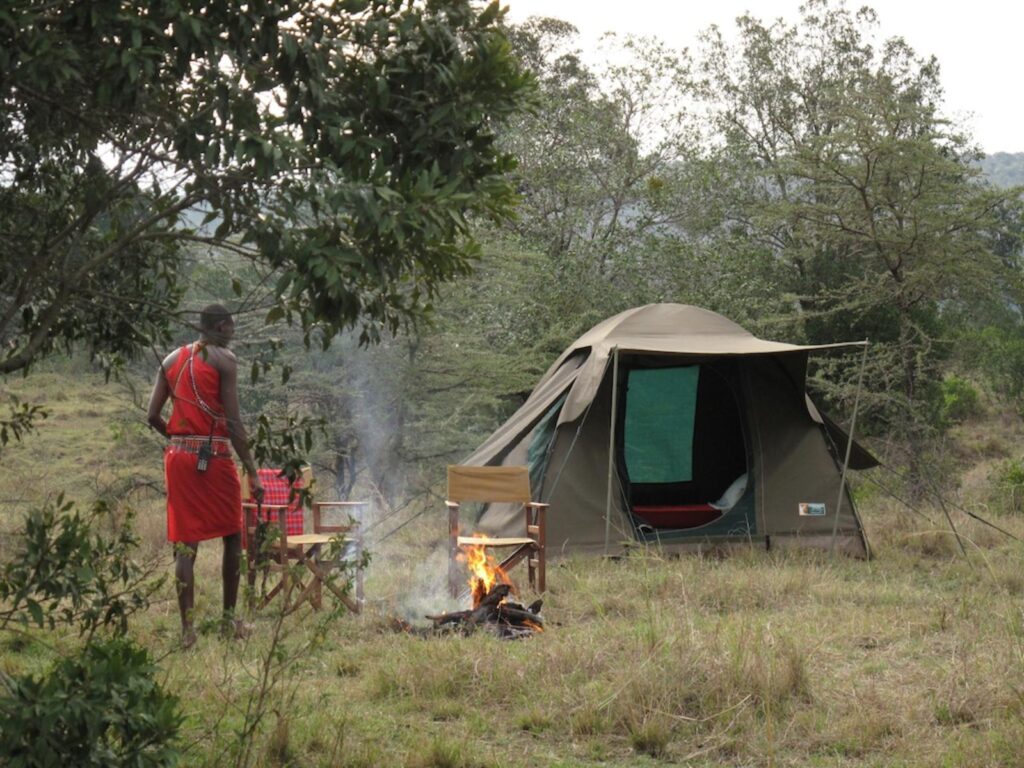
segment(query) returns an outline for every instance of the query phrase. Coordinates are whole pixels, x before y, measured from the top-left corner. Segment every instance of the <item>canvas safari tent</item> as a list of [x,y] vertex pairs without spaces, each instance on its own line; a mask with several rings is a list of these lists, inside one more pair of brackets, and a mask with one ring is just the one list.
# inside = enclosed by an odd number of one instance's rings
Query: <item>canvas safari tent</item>
[[[625,543],[656,543],[670,549],[690,549],[744,541],[770,548],[796,544],[831,548],[866,557],[870,549],[843,476],[843,465],[849,451],[848,469],[867,469],[878,462],[816,408],[804,390],[808,356],[815,351],[864,343],[803,346],[761,340],[719,314],[688,305],[654,304],[627,310],[600,323],[575,341],[551,366],[522,407],[462,464],[467,465],[529,465],[534,500],[548,502],[547,551],[620,549]],[[523,516],[509,505],[494,504],[484,509],[475,528],[493,536],[522,536]]]

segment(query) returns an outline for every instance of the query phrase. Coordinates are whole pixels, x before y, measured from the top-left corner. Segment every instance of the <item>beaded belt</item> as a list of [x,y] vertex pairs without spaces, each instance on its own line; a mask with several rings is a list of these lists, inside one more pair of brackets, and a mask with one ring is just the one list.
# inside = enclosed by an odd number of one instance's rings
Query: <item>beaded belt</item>
[[212,437],[205,436],[181,436],[175,435],[170,438],[170,450],[194,454],[198,454],[201,446],[210,445],[212,457],[231,458],[230,442],[228,438],[216,436]]

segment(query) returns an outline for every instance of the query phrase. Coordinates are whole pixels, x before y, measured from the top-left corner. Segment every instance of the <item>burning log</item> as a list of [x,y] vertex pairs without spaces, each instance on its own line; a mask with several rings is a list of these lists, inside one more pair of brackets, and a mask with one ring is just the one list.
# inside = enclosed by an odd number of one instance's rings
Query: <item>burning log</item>
[[470,622],[473,610],[465,610],[463,611],[453,612],[435,615],[427,614],[426,617],[434,622],[435,629],[449,625],[460,625]]
[[497,611],[497,616],[499,620],[511,624],[527,625],[530,624],[538,624],[542,625],[537,614],[524,609],[514,604],[503,604],[498,606]]
[[480,609],[496,607],[507,601],[507,598],[511,591],[511,585],[507,583],[502,583],[494,586],[475,603],[474,608],[478,610]]
[[543,631],[544,622],[539,613],[541,601],[536,601],[527,608],[507,599],[512,587],[507,584],[497,584],[481,597],[478,605],[473,609],[426,616],[434,622],[434,630],[455,631],[467,635],[479,628],[492,632],[501,639],[521,639]]

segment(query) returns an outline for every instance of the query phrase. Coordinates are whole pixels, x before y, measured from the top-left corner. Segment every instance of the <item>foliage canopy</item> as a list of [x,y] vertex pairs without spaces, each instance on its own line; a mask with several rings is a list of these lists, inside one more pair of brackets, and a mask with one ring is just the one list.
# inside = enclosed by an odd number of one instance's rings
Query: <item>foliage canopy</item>
[[468,0],[415,4],[394,0],[261,0],[243,5],[213,0],[167,0],[135,6],[109,1],[62,4],[8,3],[0,16],[0,331],[5,350],[0,373],[22,369],[58,344],[86,340],[98,354],[121,357],[166,334],[167,320],[182,296],[180,269],[184,246],[194,243],[236,251],[275,272],[268,321],[288,315],[308,330],[319,325],[328,339],[341,329],[360,326],[365,341],[421,316],[440,284],[466,272],[475,253],[467,238],[471,216],[506,217],[514,198],[505,176],[513,159],[495,146],[495,125],[520,108],[531,81],[509,54],[496,3],[479,12]]

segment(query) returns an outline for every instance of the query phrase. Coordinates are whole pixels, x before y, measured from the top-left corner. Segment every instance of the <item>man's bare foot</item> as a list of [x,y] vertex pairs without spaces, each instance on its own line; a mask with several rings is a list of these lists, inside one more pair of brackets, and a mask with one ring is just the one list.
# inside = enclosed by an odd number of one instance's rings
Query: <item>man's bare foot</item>
[[182,630],[181,644],[182,650],[187,650],[193,647],[197,641],[197,634],[193,627],[189,627]]

